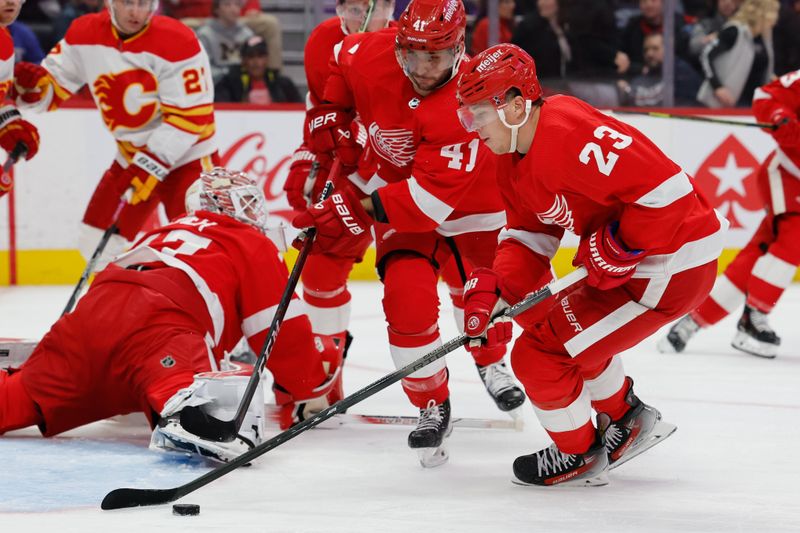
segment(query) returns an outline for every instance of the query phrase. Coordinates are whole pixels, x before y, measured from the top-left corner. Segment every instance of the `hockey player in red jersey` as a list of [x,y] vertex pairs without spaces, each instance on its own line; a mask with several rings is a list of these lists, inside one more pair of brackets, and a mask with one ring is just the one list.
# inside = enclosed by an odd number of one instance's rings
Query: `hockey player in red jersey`
[[[490,317],[541,285],[565,230],[581,237],[574,264],[587,269],[588,278],[557,295],[546,314],[521,320],[524,330],[512,350],[512,367],[532,400],[537,416],[555,443],[542,450],[516,459],[513,472],[521,484],[550,485],[561,483],[606,484],[608,468],[625,462],[671,434],[676,427],[661,421],[660,412],[639,400],[617,354],[632,347],[702,300],[712,287],[727,224],[710,206],[686,173],[637,130],[568,95],[543,98],[532,57],[514,45],[498,45],[479,54],[467,65],[458,85],[459,114],[467,131],[476,131],[484,143],[503,158],[507,167],[500,170],[500,185],[505,197],[508,223],[502,233],[492,269],[475,269],[465,289],[465,332],[491,345],[511,341],[510,324]],[[598,413],[599,432],[591,421],[591,409]]]
[[[0,110],[0,147],[9,154],[21,143],[24,147],[25,159],[30,159],[37,154],[39,143],[39,136],[37,128],[32,124],[22,119],[19,111],[12,105],[1,105]],[[5,101],[10,91],[13,81],[14,62],[15,50],[13,41],[7,27],[16,20],[24,0],[5,0],[0,11],[0,102]],[[13,184],[7,176],[0,175],[0,197],[7,193],[11,188]]]
[[793,279],[800,263],[800,121],[800,70],[787,74],[755,91],[753,103],[753,113],[758,121],[775,124],[776,128],[770,132],[777,144],[776,150],[769,155],[759,169],[758,184],[765,205],[766,215],[754,235],[718,279],[709,297],[696,309],[676,323],[658,345],[661,352],[682,352],[690,338],[699,330],[715,324],[744,304],[744,310],[739,320],[731,346],[750,354],[767,358],[775,358],[781,340],[768,324],[767,317]]
[[[119,231],[109,242],[96,269],[102,268],[109,259],[125,248],[136,235],[159,201],[164,203],[168,218],[182,214],[184,193],[201,171],[209,169],[218,161],[214,139],[213,88],[207,56],[194,33],[176,19],[152,14],[157,7],[157,0],[106,0],[108,10],[80,17],[73,22],[65,36],[39,65],[20,62],[15,69],[16,102],[20,107],[41,111],[52,111],[86,85],[91,92],[105,125],[115,138],[118,150],[113,162],[101,179],[85,211],[78,245],[85,258],[91,257],[102,234],[115,220]],[[116,216],[122,194],[127,194],[128,202]]]
[[[310,256],[302,272],[303,298],[315,334],[327,336],[337,343],[348,345],[352,339],[348,332],[351,310],[351,295],[347,286],[347,280],[354,263],[360,260],[369,242],[362,242],[356,249],[337,254],[321,254]],[[335,45],[341,42],[347,34],[383,29],[388,24],[394,8],[394,0],[339,0],[337,7],[337,16],[324,21],[310,35],[304,50],[304,65],[309,88],[307,99],[309,108],[322,103],[324,89],[330,70],[330,59]],[[316,201],[326,181],[331,165],[331,159],[325,154],[314,155],[307,146],[308,129],[304,127],[304,143],[295,151],[284,188],[290,205],[297,211],[305,210],[311,200]],[[374,158],[365,152],[358,164],[358,168],[347,169],[368,176],[374,173]],[[311,166],[316,160],[320,164],[316,179],[310,179]],[[343,396],[342,385],[338,383],[338,395]],[[339,188],[349,186],[339,180]]]
[[[132,250],[120,256],[98,276],[74,311],[58,320],[20,369],[0,372],[0,433],[37,424],[46,437],[101,419],[140,410],[145,413],[155,428],[151,447],[191,451],[226,462],[259,442],[264,412],[263,393],[258,393],[250,407],[240,438],[231,443],[208,442],[183,430],[178,421],[181,407],[201,405],[216,417],[231,419],[250,371],[239,371],[226,362],[226,355],[244,335],[254,351],[259,351],[288,279],[288,272],[273,243],[265,236],[266,208],[262,191],[243,174],[219,168],[203,173],[197,185],[191,188],[187,203],[197,206],[197,210],[145,235]],[[328,405],[326,397],[338,372],[342,352],[329,345],[317,347],[299,299],[293,298],[266,366],[273,373],[283,428]]]
[[[441,265],[455,256],[465,274],[474,266],[490,266],[498,232],[506,221],[495,181],[495,156],[480,143],[476,135],[462,131],[456,114],[455,79],[462,66],[466,17],[461,0],[413,0],[399,19],[397,28],[346,37],[336,48],[322,103],[308,112],[309,143],[315,153],[334,154],[347,166],[356,166],[362,153],[358,138],[365,127],[370,141],[366,149],[374,153],[378,170],[365,178],[354,172],[348,179],[362,194],[356,194],[352,187],[342,187],[326,201],[313,206],[293,221],[299,227],[314,225],[318,230],[314,247],[330,254],[342,253],[366,241],[373,224],[377,249],[377,267],[384,285],[383,307],[387,319],[391,356],[399,369],[440,345],[437,285]],[[418,450],[423,466],[440,465],[447,457],[442,441],[451,429],[448,375],[443,359],[402,380],[403,388],[412,403],[420,409],[419,425],[409,436],[409,446]],[[525,398],[503,363],[503,346],[491,348],[479,347],[472,353],[487,390],[502,410],[511,410],[522,404]],[[356,112],[362,125],[352,121]]]

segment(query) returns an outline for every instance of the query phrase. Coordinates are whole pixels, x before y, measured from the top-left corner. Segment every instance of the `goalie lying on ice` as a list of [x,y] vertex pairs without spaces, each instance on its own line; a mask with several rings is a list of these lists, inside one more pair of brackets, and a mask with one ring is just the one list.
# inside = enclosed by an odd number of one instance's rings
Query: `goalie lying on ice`
[[[258,353],[289,276],[274,244],[265,236],[266,216],[263,193],[243,174],[219,168],[203,173],[186,198],[190,214],[145,235],[139,243],[100,274],[74,310],[57,321],[19,369],[0,370],[0,434],[36,424],[45,437],[115,415],[142,411],[156,430],[152,443],[156,447],[194,451],[215,459],[227,460],[260,441],[263,392],[253,403],[241,438],[220,448],[180,430],[173,420],[186,405],[204,405],[213,416],[230,419],[225,410],[236,411],[244,371],[219,372],[221,363],[243,335]],[[342,354],[335,346],[314,342],[307,316],[301,312],[296,295],[291,302],[266,367],[273,373],[285,428],[304,417],[312,407],[327,407],[326,395],[338,378]]]

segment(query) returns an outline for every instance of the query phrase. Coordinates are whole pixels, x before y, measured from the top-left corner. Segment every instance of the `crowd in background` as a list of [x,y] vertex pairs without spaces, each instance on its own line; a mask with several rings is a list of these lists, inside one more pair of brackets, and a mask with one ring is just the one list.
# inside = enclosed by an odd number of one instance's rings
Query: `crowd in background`
[[[499,42],[514,42],[535,57],[539,76],[547,91],[571,93],[597,106],[663,106],[664,94],[662,71],[665,49],[663,30],[663,0],[498,0]],[[674,21],[674,101],[677,106],[749,107],[755,88],[784,73],[800,68],[800,0],[675,0],[678,8]],[[263,12],[260,0],[162,0],[161,13],[181,19],[197,33],[210,58],[219,101],[261,103],[303,101],[293,81],[282,74],[282,42],[280,21],[273,15]],[[103,0],[43,0],[24,4],[20,20],[10,26],[19,61],[40,62],[44,55],[65,33],[71,21],[78,16],[103,9]],[[490,45],[486,0],[464,0],[472,21],[468,42],[468,52],[476,54]],[[396,1],[396,17],[409,1]],[[25,22],[35,22],[36,33]]]

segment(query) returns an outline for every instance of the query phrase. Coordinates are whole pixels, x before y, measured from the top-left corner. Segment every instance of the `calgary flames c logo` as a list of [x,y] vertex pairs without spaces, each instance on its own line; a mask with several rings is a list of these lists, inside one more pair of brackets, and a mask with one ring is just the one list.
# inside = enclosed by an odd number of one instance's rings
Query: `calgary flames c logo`
[[147,124],[156,113],[157,105],[148,95],[155,94],[159,85],[153,74],[147,71],[138,69],[127,70],[127,71],[99,76],[94,83],[93,88],[105,124],[113,132],[118,128],[137,129]]

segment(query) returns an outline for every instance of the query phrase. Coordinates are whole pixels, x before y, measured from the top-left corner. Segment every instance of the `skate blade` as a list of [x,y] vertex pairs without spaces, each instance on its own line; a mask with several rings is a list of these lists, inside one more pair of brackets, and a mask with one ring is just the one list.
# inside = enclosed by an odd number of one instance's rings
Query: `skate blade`
[[658,342],[656,347],[658,352],[666,354],[671,353],[679,353],[668,339],[666,336],[661,338]]
[[771,344],[758,342],[741,332],[738,332],[731,343],[732,347],[747,354],[767,359],[774,359],[777,355],[777,346]]
[[542,485],[530,483],[527,483],[516,478],[511,479],[512,483],[521,486],[532,487],[544,489],[575,487],[596,487],[608,485],[609,481],[607,471],[602,471],[598,475],[587,478],[575,479],[551,485]]
[[416,450],[417,452],[420,463],[424,468],[434,468],[442,465],[448,461],[449,455],[447,448],[443,445],[436,448],[421,448]]
[[629,448],[626,454],[614,463],[610,465],[610,469],[616,468],[632,459],[668,438],[677,430],[677,426],[673,424],[659,420],[655,425],[648,440],[643,441],[637,446]]

